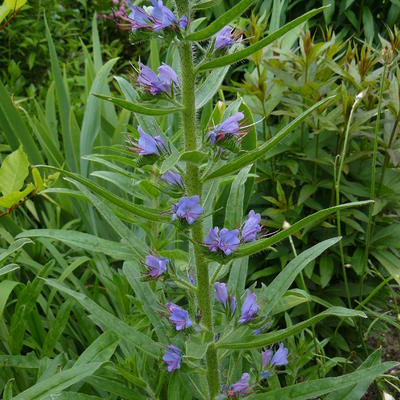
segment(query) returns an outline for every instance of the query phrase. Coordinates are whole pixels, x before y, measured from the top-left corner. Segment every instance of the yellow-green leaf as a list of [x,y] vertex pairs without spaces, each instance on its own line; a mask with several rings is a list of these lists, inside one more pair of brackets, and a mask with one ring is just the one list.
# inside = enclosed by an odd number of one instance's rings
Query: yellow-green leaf
[[17,150],[7,156],[4,160],[0,168],[0,190],[4,196],[20,191],[24,183],[25,178],[29,175],[29,164],[28,159],[21,146]]
[[10,208],[16,204],[27,196],[33,191],[34,187],[34,185],[30,183],[23,191],[18,191],[8,194],[4,196],[0,197],[0,207],[6,208]]

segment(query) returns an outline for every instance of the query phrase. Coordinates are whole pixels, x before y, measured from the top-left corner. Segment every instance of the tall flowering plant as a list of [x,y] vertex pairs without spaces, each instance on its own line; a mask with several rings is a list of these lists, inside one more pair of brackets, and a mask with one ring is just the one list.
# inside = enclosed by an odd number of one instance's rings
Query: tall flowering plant
[[[138,62],[132,83],[120,77],[116,79],[125,98],[93,94],[135,113],[135,123],[126,138],[126,146],[120,157],[131,169],[120,173],[133,179],[135,193],[128,200],[79,175],[64,171],[70,182],[76,186],[122,239],[122,243],[102,242],[95,249],[124,262],[122,271],[137,296],[136,306],[144,319],[136,326],[112,316],[101,318],[101,308],[78,294],[77,300],[92,313],[101,328],[113,331],[120,339],[128,357],[127,365],[135,364],[136,377],[128,371],[124,376],[149,398],[165,398],[169,396],[205,399],[250,397],[255,398],[284,398],[288,394],[298,393],[301,399],[312,398],[337,389],[337,381],[321,380],[308,387],[308,381],[277,390],[279,376],[295,368],[296,350],[290,337],[328,317],[364,317],[364,313],[339,307],[328,307],[322,312],[283,329],[278,329],[278,314],[293,307],[284,297],[296,278],[309,263],[339,241],[340,237],[328,239],[311,247],[291,260],[268,287],[256,283],[249,287],[245,286],[249,256],[266,251],[281,240],[292,240],[291,236],[310,224],[314,224],[341,209],[363,205],[368,202],[348,203],[317,212],[274,233],[265,231],[262,216],[255,210],[247,210],[246,205],[253,189],[257,161],[298,127],[304,119],[315,111],[325,112],[331,98],[323,99],[299,115],[266,142],[257,141],[256,122],[241,97],[227,105],[213,100],[230,66],[250,56],[322,10],[312,10],[252,45],[246,46],[233,26],[235,20],[253,4],[252,0],[241,0],[228,11],[202,29],[195,30],[201,21],[196,21],[196,4],[188,0],[177,0],[174,9],[157,0],[140,8],[127,0],[125,9],[119,9],[118,24],[130,30],[133,36],[144,34],[164,38],[174,56],[159,66]],[[343,377],[345,387],[358,383],[358,374]],[[315,337],[315,353],[323,364],[322,346]],[[312,300],[304,287],[296,304]],[[72,243],[80,243],[88,249],[88,236],[78,236]],[[49,280],[51,285],[71,295],[73,291]],[[369,370],[372,378],[382,372],[382,367]],[[215,218],[221,206],[225,211],[225,218]],[[228,186],[228,195],[217,197]],[[160,126],[168,126],[173,129],[163,131]]]

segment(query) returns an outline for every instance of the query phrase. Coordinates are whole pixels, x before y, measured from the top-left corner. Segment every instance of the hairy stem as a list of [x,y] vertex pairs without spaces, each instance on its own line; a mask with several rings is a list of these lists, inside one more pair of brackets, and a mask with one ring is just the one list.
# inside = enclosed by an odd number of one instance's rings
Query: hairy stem
[[[179,53],[181,62],[182,78],[182,101],[184,105],[184,110],[182,111],[185,145],[185,151],[192,151],[197,149],[197,144],[195,108],[195,70],[193,62],[193,56],[192,47],[189,41],[182,40],[179,46]],[[194,248],[194,258],[197,275],[197,298],[201,313],[204,326],[213,334],[213,323],[210,296],[210,287],[208,267],[208,263],[195,245]],[[206,352],[207,376],[210,398],[213,399],[219,391],[219,378],[217,353],[215,346],[211,345]],[[200,179],[199,169],[197,165],[187,162],[186,166],[185,181],[188,196],[198,195],[201,196],[201,191],[202,187]],[[197,221],[192,228],[192,238],[195,243],[201,243],[203,240],[203,229],[201,221]],[[181,15],[189,15],[189,4],[187,0],[177,0],[176,4]]]

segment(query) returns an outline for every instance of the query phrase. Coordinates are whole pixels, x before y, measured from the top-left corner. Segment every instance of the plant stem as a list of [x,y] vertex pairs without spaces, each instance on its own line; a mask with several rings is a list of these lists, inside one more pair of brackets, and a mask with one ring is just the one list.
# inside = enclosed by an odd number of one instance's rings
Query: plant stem
[[[347,146],[350,130],[350,128],[354,112],[357,106],[362,99],[362,95],[360,93],[356,98],[352,107],[350,113],[346,128],[343,146],[342,151],[340,156],[338,156],[339,160],[339,165],[338,169],[336,173],[335,185],[336,195],[336,206],[340,205],[340,184],[344,162],[345,157],[347,150]],[[351,301],[349,288],[346,269],[345,265],[343,244],[340,240],[339,246],[342,269],[344,281],[347,300],[349,308],[351,308]],[[337,228],[338,236],[342,236],[341,231],[341,225],[340,210],[337,210],[336,214],[337,218]],[[336,169],[337,162],[335,162],[335,167]]]
[[379,187],[378,192],[378,196],[384,182],[384,178],[386,170],[388,166],[390,157],[388,151],[391,148],[398,125],[399,121],[397,118],[392,129],[388,145],[385,152],[385,156],[381,175]]
[[[197,150],[196,120],[195,99],[195,70],[193,62],[193,55],[191,43],[186,40],[182,40],[179,46],[179,52],[181,64],[182,76],[182,100],[184,107],[182,112],[185,144],[185,150],[190,151]],[[198,282],[197,289],[197,298],[202,317],[203,324],[213,336],[213,326],[212,311],[210,297],[210,288],[208,266],[208,262],[201,254],[199,248],[195,245],[193,250]],[[206,353],[207,373],[207,378],[209,389],[209,394],[211,399],[215,398],[219,391],[219,376],[217,351],[214,345],[210,345]],[[185,183],[187,190],[189,196],[197,195],[201,196],[202,187],[200,179],[199,169],[197,165],[187,162],[186,166]],[[194,243],[202,243],[203,239],[203,229],[201,221],[197,221],[192,228],[192,238]],[[189,5],[188,0],[177,0],[176,4],[180,14],[189,16]]]
[[[370,195],[370,199],[374,200],[375,196],[376,163],[377,159],[378,140],[379,134],[380,117],[381,111],[383,91],[384,81],[386,74],[387,69],[387,65],[385,63],[383,72],[381,76],[379,91],[378,105],[377,110],[377,115],[375,129],[375,133],[373,151],[373,156],[371,168],[371,178]],[[363,286],[367,270],[368,264],[368,260],[369,250],[371,239],[373,216],[373,209],[374,203],[369,205],[368,225],[367,223],[365,250],[362,275],[360,287],[360,299],[362,298]]]

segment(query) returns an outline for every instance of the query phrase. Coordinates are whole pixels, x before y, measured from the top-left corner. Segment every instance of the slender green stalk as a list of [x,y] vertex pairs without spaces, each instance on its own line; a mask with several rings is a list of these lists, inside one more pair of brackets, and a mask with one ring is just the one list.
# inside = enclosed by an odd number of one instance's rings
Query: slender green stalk
[[[350,128],[353,117],[354,112],[359,103],[363,97],[363,93],[360,93],[356,98],[354,103],[351,109],[349,117],[346,128],[343,146],[342,151],[340,156],[338,156],[339,160],[339,165],[338,169],[335,174],[335,182],[336,202],[336,206],[340,205],[340,184],[344,162],[345,157],[347,150],[347,145],[349,136]],[[351,301],[349,288],[346,269],[345,265],[343,244],[341,240],[339,243],[339,247],[342,269],[345,286],[346,295],[349,308],[351,308]],[[340,210],[337,210],[336,217],[337,215],[337,228],[338,236],[341,236],[341,219]],[[335,162],[335,167],[336,169],[337,162]]]
[[[185,150],[190,151],[197,150],[196,120],[195,99],[195,70],[193,62],[193,53],[191,43],[186,40],[182,40],[179,45],[179,52],[181,64],[182,76],[182,100],[184,107],[182,112],[185,146]],[[196,268],[198,285],[197,286],[197,298],[202,317],[202,321],[205,327],[213,334],[213,322],[210,295],[210,287],[208,267],[208,262],[202,255],[198,248],[194,245],[194,259]],[[207,378],[210,398],[213,399],[219,391],[219,376],[217,352],[215,346],[210,345],[206,353],[207,373]],[[198,166],[188,161],[186,165],[185,182],[188,196],[201,195],[202,188]],[[192,226],[192,238],[195,244],[203,242],[203,230],[202,223],[199,221]],[[190,11],[188,0],[177,0],[176,4],[180,14],[188,16]]]
[[[377,159],[377,155],[379,132],[380,119],[382,102],[384,81],[386,74],[387,70],[387,66],[385,63],[384,67],[380,82],[378,104],[377,111],[377,115],[375,127],[375,132],[372,163],[371,170],[370,200],[375,198],[376,163]],[[367,228],[366,233],[366,240],[362,275],[360,289],[360,299],[362,296],[363,285],[367,271],[368,264],[369,246],[370,248],[372,230],[373,220],[373,208],[374,202],[369,207],[369,212]]]

